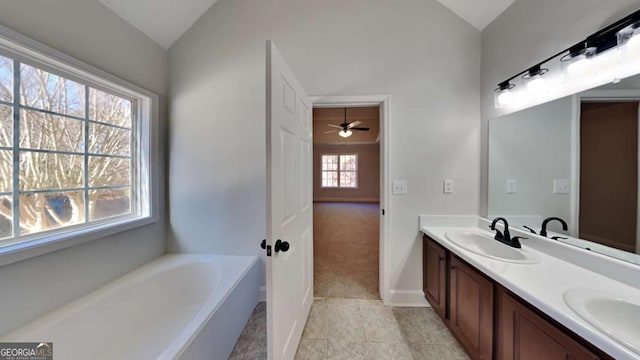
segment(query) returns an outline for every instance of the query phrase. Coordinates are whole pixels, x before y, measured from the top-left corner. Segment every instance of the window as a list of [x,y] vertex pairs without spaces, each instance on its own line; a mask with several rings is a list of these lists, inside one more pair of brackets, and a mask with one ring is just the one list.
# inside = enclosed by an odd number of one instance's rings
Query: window
[[150,155],[151,143],[150,126],[153,98],[127,90],[118,84],[99,79],[81,69],[57,69],[58,61],[41,55],[26,57],[0,53],[0,248],[42,238],[57,230],[89,229],[133,219],[149,218],[152,212],[151,205]]
[[348,155],[339,154],[341,155],[322,155],[321,159],[322,163],[322,187],[357,188],[357,155],[352,154]]

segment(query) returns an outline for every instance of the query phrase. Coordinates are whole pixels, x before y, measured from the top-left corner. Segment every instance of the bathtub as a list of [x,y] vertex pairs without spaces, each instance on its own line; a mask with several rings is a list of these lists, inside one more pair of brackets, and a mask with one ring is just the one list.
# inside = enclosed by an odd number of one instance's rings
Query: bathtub
[[259,265],[256,257],[209,255],[165,255],[86,295],[0,338],[0,342],[53,342],[54,358],[63,360],[88,359],[178,359],[182,360],[227,359],[246,322],[258,301],[261,281]]

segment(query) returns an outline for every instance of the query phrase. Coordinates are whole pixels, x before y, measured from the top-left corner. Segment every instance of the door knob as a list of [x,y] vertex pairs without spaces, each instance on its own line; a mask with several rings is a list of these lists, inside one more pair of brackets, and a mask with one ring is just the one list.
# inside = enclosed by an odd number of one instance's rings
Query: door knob
[[266,239],[263,239],[260,244],[260,246],[262,249],[266,249]]
[[276,253],[282,251],[282,252],[286,252],[288,251],[290,247],[289,243],[285,241],[282,241],[279,239],[275,242],[274,249]]

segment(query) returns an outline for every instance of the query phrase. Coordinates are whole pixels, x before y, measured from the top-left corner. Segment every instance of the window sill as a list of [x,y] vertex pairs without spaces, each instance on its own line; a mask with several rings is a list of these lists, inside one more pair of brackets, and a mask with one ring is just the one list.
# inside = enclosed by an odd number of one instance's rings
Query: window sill
[[146,217],[126,218],[119,221],[79,229],[75,229],[44,236],[18,243],[8,245],[0,247],[0,266],[6,265],[49,253],[119,233],[158,222],[156,218],[150,216]]

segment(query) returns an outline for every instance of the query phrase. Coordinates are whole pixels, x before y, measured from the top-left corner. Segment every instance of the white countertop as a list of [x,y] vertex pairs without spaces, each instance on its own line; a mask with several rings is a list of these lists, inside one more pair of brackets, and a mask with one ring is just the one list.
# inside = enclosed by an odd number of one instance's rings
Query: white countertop
[[[510,229],[512,236],[524,236],[530,239],[521,240],[522,248],[541,257],[541,262],[533,264],[522,264],[506,262],[485,257],[469,251],[448,240],[444,235],[450,231],[472,231],[481,232],[488,236],[492,237],[496,234],[485,229],[489,221],[473,217],[424,217],[420,219],[420,230],[452,252],[503,286],[614,358],[619,360],[628,359],[640,359],[640,355],[610,338],[583,320],[569,308],[563,299],[563,293],[568,290],[580,288],[604,291],[631,299],[640,299],[640,289],[615,279],[615,274],[605,273],[616,267],[604,263],[610,259],[575,248],[576,252],[565,258],[559,257],[574,251],[569,246],[515,229]],[[599,262],[603,263],[602,272],[580,266],[575,261],[578,257],[583,257],[582,261],[592,262],[597,266]],[[634,275],[640,277],[640,266]],[[555,249],[560,251],[548,251]]]

